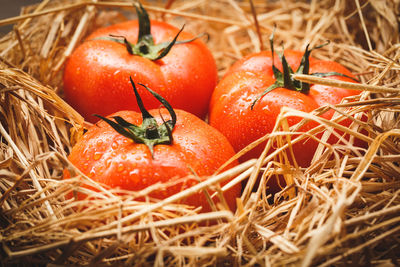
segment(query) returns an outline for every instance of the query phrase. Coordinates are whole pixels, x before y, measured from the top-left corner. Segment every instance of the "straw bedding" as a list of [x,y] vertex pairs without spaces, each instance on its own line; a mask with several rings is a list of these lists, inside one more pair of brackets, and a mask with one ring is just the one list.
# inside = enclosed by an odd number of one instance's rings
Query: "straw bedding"
[[[110,190],[92,182],[68,162],[66,155],[88,125],[81,116],[63,101],[62,72],[64,62],[73,49],[89,32],[99,26],[131,18],[134,12],[130,1],[45,1],[40,4],[23,8],[20,16],[0,21],[0,25],[13,24],[15,29],[0,39],[0,150],[0,238],[2,244],[0,258],[3,264],[97,265],[172,266],[195,265],[242,266],[322,265],[363,265],[392,266],[400,264],[400,147],[399,142],[400,84],[399,1],[253,1],[258,16],[256,24],[248,1],[219,0],[173,1],[143,2],[152,18],[163,19],[179,27],[185,23],[186,30],[195,34],[206,32],[211,36],[207,44],[215,55],[221,76],[235,60],[249,53],[267,49],[268,37],[276,24],[275,44],[284,44],[286,48],[303,50],[308,43],[314,46],[329,40],[331,44],[313,52],[314,57],[338,61],[353,71],[362,82],[356,89],[362,91],[359,96],[344,100],[341,104],[322,108],[310,114],[284,108],[281,112],[274,131],[257,142],[267,140],[266,150],[274,144],[280,147],[273,153],[244,163],[230,170],[212,176],[209,180],[160,202],[145,196],[160,185],[138,192],[120,195],[117,189]],[[194,191],[210,187],[221,190],[216,184],[229,178],[235,183],[248,179],[235,214],[219,206],[211,213],[199,214],[198,209],[173,203]],[[290,144],[315,137],[315,133],[325,129],[311,167],[304,169],[290,163]],[[300,135],[293,135],[299,125],[287,128],[286,118],[293,115],[302,116],[305,120],[318,120],[322,126]],[[289,186],[273,197],[265,193],[265,180],[274,179],[283,174]],[[353,137],[344,145],[331,146],[324,141],[338,129]],[[97,200],[68,201],[63,197],[73,190],[84,191]],[[321,84],[335,82],[298,74],[297,79]],[[336,112],[331,121],[320,119],[317,113],[333,108]],[[366,150],[353,146],[353,138],[361,138],[369,144]],[[344,128],[338,123],[349,115],[353,117],[352,127]],[[63,181],[62,172],[67,167],[75,178]],[[97,191],[84,190],[83,184],[91,184]],[[335,86],[346,88],[355,85],[337,82]],[[259,187],[255,181],[260,173],[263,177]],[[137,201],[138,196],[144,196],[145,201]],[[360,120],[366,114],[368,121]]]

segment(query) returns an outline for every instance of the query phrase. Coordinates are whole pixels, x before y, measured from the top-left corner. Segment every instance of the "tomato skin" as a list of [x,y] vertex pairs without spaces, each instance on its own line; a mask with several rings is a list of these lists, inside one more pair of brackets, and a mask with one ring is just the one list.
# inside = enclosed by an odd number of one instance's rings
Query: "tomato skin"
[[[116,132],[110,125],[102,120],[88,130],[73,148],[68,159],[80,170],[94,180],[110,187],[138,191],[159,182],[163,183],[177,181],[183,177],[195,173],[200,178],[211,175],[224,163],[235,154],[233,149],[225,137],[216,130],[195,116],[182,110],[175,110],[177,117],[177,122],[173,131],[173,141],[172,145],[162,144],[154,146],[154,158],[152,158],[149,148],[143,144],[138,144]],[[195,178],[185,178],[183,182],[180,182],[168,187],[164,190],[153,191],[149,196],[159,199],[163,199],[192,186],[200,182]],[[211,210],[203,192],[199,192],[188,197],[183,203],[194,206],[203,206],[202,212]],[[239,183],[224,194],[226,200],[231,210],[236,210],[236,197],[240,197],[241,187]],[[131,111],[120,111],[109,116],[119,116],[133,124],[140,125],[143,119],[139,113]],[[160,124],[163,122],[159,114],[159,110],[151,110],[150,112]],[[166,109],[161,109],[161,114],[164,119],[169,119],[169,114]],[[66,172],[64,177],[68,178],[70,173]],[[229,167],[237,165],[236,160]],[[79,198],[84,198],[84,195],[79,195]]]
[[[202,41],[198,39],[189,43],[175,44],[167,55],[161,59],[154,61],[135,55],[129,54],[125,46],[119,43],[108,40],[94,39],[100,37],[106,37],[110,35],[123,36],[132,43],[136,43],[138,36],[138,21],[128,21],[99,29],[90,35],[73,53],[66,62],[63,79],[65,97],[68,102],[89,121],[94,122],[99,120],[91,115],[96,114],[105,116],[120,110],[135,110],[136,103],[129,80],[130,75],[135,82],[144,84],[163,96],[175,108],[182,109],[202,118],[207,112],[209,100],[217,82],[217,69],[215,61],[210,51]],[[156,44],[172,40],[178,32],[178,29],[164,22],[151,21],[151,33]],[[156,108],[160,105],[145,89],[138,90],[148,108]],[[177,40],[188,40],[194,37],[190,34],[182,31]]]
[[[345,97],[359,94],[359,91],[336,88],[318,85],[311,85],[308,95],[303,93],[284,88],[277,88],[271,91],[257,101],[252,111],[250,106],[256,98],[269,86],[273,84],[275,80],[272,69],[272,59],[271,52],[266,51],[258,53],[251,54],[237,61],[227,72],[217,86],[214,92],[210,103],[209,118],[209,124],[216,128],[226,136],[237,152],[252,142],[271,132],[282,107],[286,106],[300,111],[309,112],[323,105],[330,104],[338,104]],[[312,140],[295,144],[293,148],[297,163],[303,167],[309,166],[318,143]],[[310,57],[310,73],[319,73],[336,72],[355,77],[345,67],[335,62],[318,60]],[[285,50],[284,54],[291,68],[295,71],[300,64],[303,53],[298,51]],[[259,156],[266,144],[261,144],[240,159],[242,161]],[[313,121],[304,125],[299,131],[307,131],[319,125]],[[279,57],[275,54],[274,61],[275,66],[282,71],[282,65]],[[328,78],[354,82],[351,78],[340,76],[330,76]],[[288,117],[289,125],[293,125],[300,121],[300,117]],[[322,115],[329,120],[333,114],[333,110]],[[348,126],[351,121],[346,121],[342,123]],[[329,142],[334,142],[337,138],[331,138]]]

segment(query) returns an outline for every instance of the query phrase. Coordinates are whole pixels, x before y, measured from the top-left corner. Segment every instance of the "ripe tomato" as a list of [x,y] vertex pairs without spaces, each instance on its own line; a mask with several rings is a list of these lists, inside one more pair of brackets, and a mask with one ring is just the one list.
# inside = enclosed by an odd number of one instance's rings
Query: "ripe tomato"
[[[168,104],[163,102],[167,109],[155,109],[148,112],[139,104],[142,114],[132,111],[120,111],[113,114],[98,123],[89,129],[72,149],[69,159],[77,168],[97,182],[116,188],[138,191],[156,183],[167,183],[165,190],[153,191],[149,196],[158,199],[163,199],[199,183],[198,178],[184,178],[193,173],[201,179],[214,173],[218,168],[235,154],[234,150],[225,137],[215,129],[197,117],[182,110],[173,111]],[[183,203],[190,205],[203,207],[202,211],[209,211],[210,207],[203,192],[199,192],[188,197]],[[240,197],[241,187],[239,183],[223,194],[230,209],[235,210],[236,204],[236,197]],[[64,178],[70,177],[67,170]],[[230,167],[237,165],[235,161]],[[140,96],[137,102],[141,103]],[[80,194],[79,198],[86,197]],[[171,116],[171,120],[166,121]]]
[[[66,62],[63,79],[65,98],[87,120],[93,122],[98,121],[92,114],[98,114],[105,116],[120,110],[131,110],[135,108],[135,100],[128,77],[132,76],[135,81],[146,85],[163,96],[175,108],[182,109],[202,118],[207,114],[209,100],[217,82],[217,70],[215,61],[210,51],[200,39],[193,40],[193,36],[166,23],[149,19],[145,10],[141,6],[137,8],[139,20],[129,21],[99,29],[90,35],[72,54]],[[139,88],[142,97],[149,108],[157,108],[159,104],[147,91]],[[179,37],[175,43],[174,37]],[[166,45],[174,44],[172,48]],[[131,44],[139,42],[135,45]]]
[[[271,40],[271,51],[266,51],[251,54],[237,61],[227,72],[217,86],[212,96],[209,114],[209,123],[216,128],[226,136],[237,152],[252,142],[272,131],[281,108],[285,106],[298,110],[308,112],[327,104],[337,104],[345,97],[359,94],[359,91],[336,88],[320,85],[307,85],[293,79],[290,75],[297,68],[297,73],[312,74],[333,79],[354,82],[354,77],[349,70],[336,62],[319,60],[308,57],[312,49],[307,48],[304,54],[299,51],[285,50],[283,56],[279,56],[273,53],[273,45]],[[312,140],[296,143],[293,148],[297,163],[301,166],[305,167],[309,166],[318,143]],[[259,156],[265,145],[261,144],[244,156],[242,160]],[[307,131],[317,126],[317,122],[308,122],[299,131]],[[302,118],[296,117],[291,117],[287,119],[290,126],[299,122]],[[325,118],[330,119],[333,114],[333,110],[322,115]],[[350,120],[342,124],[349,125]],[[330,142],[335,142],[335,138],[331,138]]]

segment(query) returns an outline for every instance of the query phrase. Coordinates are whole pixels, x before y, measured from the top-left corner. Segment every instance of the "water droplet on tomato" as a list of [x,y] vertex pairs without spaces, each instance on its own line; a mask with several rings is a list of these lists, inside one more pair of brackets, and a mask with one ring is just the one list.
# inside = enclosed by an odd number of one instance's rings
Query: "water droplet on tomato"
[[112,161],[109,159],[107,160],[106,161],[106,166],[108,169],[111,165]]
[[[135,169],[131,171],[130,170],[129,175],[135,175],[139,174],[139,170],[137,169]],[[144,182],[145,180],[145,178],[141,180]]]
[[267,105],[263,107],[262,110],[264,110],[270,112],[271,111],[269,105]]
[[116,149],[118,147],[118,143],[117,142],[113,142],[111,146],[113,148],[111,149]]
[[117,171],[120,172],[121,172],[125,169],[123,164],[119,164],[117,168]]
[[198,143],[194,141],[191,141],[190,143],[192,146],[196,146]]
[[243,99],[243,100],[248,103],[252,103],[254,100],[255,99],[251,96],[249,96]]
[[95,152],[93,158],[95,160],[99,160],[102,155],[102,153],[100,152]]
[[126,160],[127,157],[124,153],[122,156],[121,154],[121,159],[124,160]]

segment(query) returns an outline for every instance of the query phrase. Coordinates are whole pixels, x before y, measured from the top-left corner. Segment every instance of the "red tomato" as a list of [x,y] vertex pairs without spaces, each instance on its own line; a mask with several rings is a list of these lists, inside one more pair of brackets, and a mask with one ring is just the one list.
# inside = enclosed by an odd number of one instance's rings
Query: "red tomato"
[[[177,183],[168,186],[163,190],[153,191],[149,196],[159,199],[163,199],[199,183],[197,178],[183,178],[194,173],[202,179],[214,173],[218,168],[235,154],[234,150],[225,137],[215,129],[197,117],[185,111],[177,110],[173,113],[166,109],[156,109],[143,113],[144,121],[139,113],[132,111],[121,111],[108,116],[110,120],[114,119],[124,126],[128,124],[115,117],[119,117],[132,124],[141,125],[160,124],[164,122],[161,126],[157,126],[161,142],[149,144],[154,139],[150,137],[141,139],[140,135],[135,141],[121,134],[126,134],[119,128],[115,129],[103,120],[99,122],[88,130],[73,148],[68,159],[82,172],[98,182],[112,187],[135,191],[141,190],[156,183]],[[189,205],[203,207],[202,211],[209,211],[210,207],[203,192],[199,192],[188,197],[184,202]],[[224,194],[229,207],[234,211],[236,206],[236,198],[240,196],[241,187],[239,183]],[[171,132],[162,134],[161,130],[167,122],[172,130],[172,141],[169,145]],[[143,128],[148,136],[155,136],[147,132],[155,127],[147,127]],[[176,123],[171,122],[176,114]],[[170,116],[172,120],[165,122]],[[230,167],[237,165],[235,161]],[[70,174],[66,173],[65,177],[68,178]],[[141,131],[135,128],[136,132]]]
[[[211,99],[209,115],[209,123],[216,128],[226,136],[237,152],[259,138],[272,131],[281,108],[285,106],[298,110],[308,112],[327,104],[337,104],[345,97],[359,94],[359,91],[342,89],[319,85],[312,85],[304,87],[292,78],[288,83],[294,84],[296,88],[286,89],[282,81],[273,89],[259,99],[263,92],[277,81],[276,76],[282,75],[274,72],[272,67],[273,63],[282,73],[283,69],[282,63],[285,59],[293,71],[299,68],[304,53],[298,51],[284,50],[284,58],[280,59],[275,53],[273,61],[271,52],[267,51],[251,54],[236,62],[227,72],[216,88]],[[306,50],[310,74],[325,73],[320,76],[328,76],[332,79],[354,82],[351,72],[336,62],[319,60],[308,57],[311,50]],[[293,148],[297,163],[301,166],[305,167],[309,166],[318,143],[312,139],[295,144]],[[245,155],[241,160],[245,160],[249,158],[258,157],[265,146],[263,143]],[[317,126],[317,122],[308,122],[299,131],[307,131]],[[293,125],[300,121],[300,117],[289,117],[289,125]],[[333,110],[324,114],[323,117],[330,119],[333,114]],[[329,142],[334,142],[337,138],[331,138]],[[344,125],[349,125],[350,121],[346,121]],[[337,73],[345,75],[341,76]]]
[[[202,118],[206,115],[210,98],[217,82],[217,70],[215,61],[210,51],[202,41],[198,39],[184,43],[175,44],[165,57],[155,60],[146,58],[149,54],[136,55],[129,53],[121,38],[115,37],[113,42],[110,35],[124,37],[130,42],[135,44],[138,40],[139,24],[137,20],[120,23],[99,29],[90,35],[72,54],[66,63],[63,77],[65,98],[69,103],[89,121],[94,122],[98,120],[92,114],[98,114],[105,116],[120,110],[134,110],[136,106],[129,79],[130,75],[137,82],[146,85],[163,96],[175,108],[182,109]],[[148,45],[145,50],[151,50],[158,44],[172,41],[180,30],[166,23],[151,20],[151,35],[155,45]],[[148,92],[140,88],[140,93],[149,108],[157,108],[159,104]],[[179,35],[178,41],[193,39],[192,35],[182,31]],[[150,36],[144,33],[142,40]]]

